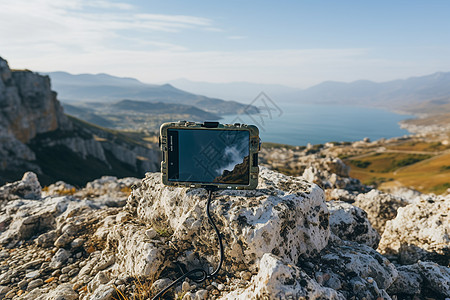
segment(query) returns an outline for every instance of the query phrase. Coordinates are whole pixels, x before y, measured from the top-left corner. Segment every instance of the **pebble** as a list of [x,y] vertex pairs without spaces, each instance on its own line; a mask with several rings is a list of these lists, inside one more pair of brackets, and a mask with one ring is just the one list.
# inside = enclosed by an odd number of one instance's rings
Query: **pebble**
[[86,241],[82,238],[77,238],[71,242],[71,247],[74,248],[78,248],[82,246],[84,243]]
[[58,269],[54,271],[51,275],[54,277],[59,277],[57,276],[61,275],[61,270]]
[[42,285],[43,285],[44,281],[40,278],[34,280],[29,283],[27,289],[30,290],[31,290]]
[[28,282],[25,278],[24,280],[20,281],[17,285],[20,290],[25,290],[28,284]]
[[10,255],[8,251],[7,250],[4,250],[0,251],[0,259],[5,259],[9,257]]
[[190,286],[188,282],[186,281],[185,280],[182,284],[182,291],[185,292],[189,291],[190,290]]
[[65,282],[69,280],[69,278],[67,274],[64,274],[60,275],[58,280],[61,282]]
[[51,277],[49,278],[44,281],[45,283],[49,283],[55,280],[56,279],[58,278],[55,277]]
[[40,276],[40,272],[41,271],[38,270],[34,271],[26,273],[25,277],[28,278],[34,279],[35,278]]
[[162,278],[157,280],[152,284],[151,288],[153,291],[157,291],[161,290],[167,286],[172,283],[172,280],[168,278]]
[[222,291],[223,289],[224,291],[225,285],[224,284],[218,284],[217,288]]
[[65,266],[67,267],[63,267],[61,270],[61,272],[62,274],[69,273],[71,270],[72,269],[71,266]]
[[250,281],[251,279],[252,274],[248,271],[242,271],[240,274],[241,279],[246,281]]
[[77,274],[80,270],[79,268],[74,268],[68,272],[68,276],[71,277]]
[[145,231],[146,236],[150,239],[154,239],[158,234],[157,231],[153,228],[151,228]]
[[196,296],[195,299],[199,299],[204,300],[208,299],[208,291],[204,289],[200,289],[202,290],[197,291],[195,295]]
[[69,258],[70,254],[68,251],[62,248],[60,248],[55,254],[52,259],[49,266],[55,269],[57,269],[61,267],[67,260]]

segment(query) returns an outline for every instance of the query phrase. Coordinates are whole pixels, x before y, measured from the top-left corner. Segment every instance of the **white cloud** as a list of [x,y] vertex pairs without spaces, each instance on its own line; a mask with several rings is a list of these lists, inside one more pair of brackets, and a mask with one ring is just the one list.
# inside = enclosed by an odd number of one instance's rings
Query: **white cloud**
[[[162,39],[154,38],[154,33],[163,32],[179,32],[183,30],[209,30],[213,25],[212,20],[200,17],[181,15],[149,14],[143,13],[128,3],[120,3],[101,0],[74,0],[70,1],[54,0],[38,0],[34,1],[20,0],[11,1],[5,0],[0,0],[0,27],[4,29],[0,31],[0,49],[4,50],[13,47],[26,47],[35,49],[39,52],[58,52],[62,49],[66,49],[68,53],[97,50],[107,50],[112,47],[123,46],[132,47],[136,44],[157,47],[170,50],[181,49],[185,48]],[[140,43],[143,35],[148,43]]]

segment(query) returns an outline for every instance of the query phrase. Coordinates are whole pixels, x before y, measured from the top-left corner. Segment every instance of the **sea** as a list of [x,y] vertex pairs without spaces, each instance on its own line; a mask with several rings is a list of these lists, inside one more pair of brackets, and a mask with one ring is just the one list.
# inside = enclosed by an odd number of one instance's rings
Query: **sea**
[[226,124],[240,123],[256,125],[259,129],[262,142],[269,142],[299,146],[304,146],[308,144],[322,144],[328,142],[351,142],[361,140],[367,137],[372,141],[384,138],[400,137],[410,133],[406,130],[399,127],[399,121],[415,117],[411,115],[400,114],[387,110],[367,107],[340,105],[285,104],[266,103],[260,107],[260,114],[248,114],[228,115],[219,121]]

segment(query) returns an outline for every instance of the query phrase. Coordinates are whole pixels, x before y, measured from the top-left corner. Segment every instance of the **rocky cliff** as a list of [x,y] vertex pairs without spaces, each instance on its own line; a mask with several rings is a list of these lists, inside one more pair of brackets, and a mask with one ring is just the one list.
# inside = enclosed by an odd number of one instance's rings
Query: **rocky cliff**
[[99,128],[66,116],[57,98],[57,94],[51,90],[50,80],[48,76],[42,76],[27,70],[11,70],[6,61],[0,58],[0,183],[17,180],[26,170],[31,170],[38,174],[41,181],[46,185],[61,179],[71,183],[80,185],[103,175],[130,176],[141,176],[147,171],[157,170],[159,155],[157,151],[150,149],[146,144],[133,141],[116,132],[103,130]]
[[[449,197],[426,195],[412,200],[385,224],[385,232],[377,232],[370,223],[367,213],[362,209],[340,200],[326,201],[322,188],[300,177],[290,177],[261,167],[258,189],[251,191],[216,191],[211,211],[223,238],[225,249],[225,262],[217,277],[200,283],[187,279],[168,293],[165,299],[435,299],[450,298],[450,269],[448,265]],[[205,215],[207,193],[202,189],[171,188],[162,186],[159,173],[147,173],[145,179],[103,177],[78,190],[61,181],[43,190],[34,173],[26,173],[22,180],[0,187],[0,298],[44,300],[57,299],[148,299],[186,270],[201,268],[209,271],[217,266],[217,239]],[[364,194],[359,201],[369,203],[383,193]],[[341,188],[335,194],[343,193]]]

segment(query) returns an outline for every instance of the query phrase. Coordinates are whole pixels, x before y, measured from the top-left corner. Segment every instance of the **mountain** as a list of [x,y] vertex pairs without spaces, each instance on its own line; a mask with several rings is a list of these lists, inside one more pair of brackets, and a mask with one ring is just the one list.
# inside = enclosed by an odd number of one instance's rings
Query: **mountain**
[[243,101],[246,99],[249,103],[259,92],[263,91],[275,102],[305,103],[312,104],[335,104],[369,106],[408,111],[412,113],[421,112],[440,112],[441,110],[450,111],[450,72],[438,72],[429,75],[396,80],[378,83],[367,80],[360,80],[348,83],[332,81],[327,81],[306,89],[297,89],[280,85],[255,84],[242,82],[222,83],[193,82],[185,79],[180,79],[169,82],[175,86],[189,91],[193,93],[201,93],[213,97],[231,98]]
[[25,171],[32,171],[38,174],[40,181],[45,184],[49,184],[58,180],[63,180],[72,184],[81,185],[91,180],[104,175],[125,176],[143,176],[145,172],[158,170],[159,166],[159,153],[155,146],[145,142],[138,136],[111,130],[107,130],[65,115],[62,107],[50,85],[50,78],[30,71],[19,71],[11,70],[5,60],[0,57],[0,184],[19,179]]
[[219,120],[221,117],[213,113],[205,111],[194,106],[190,105],[156,102],[150,102],[130,100],[124,100],[113,103],[95,102],[90,102],[75,104],[62,103],[66,113],[70,115],[96,125],[113,129],[121,129],[150,132],[151,131],[156,132],[162,123],[177,120],[188,120],[200,122],[207,120]]
[[450,102],[450,73],[439,72],[431,75],[378,83],[362,80],[349,83],[333,82],[325,82],[302,91],[298,93],[298,101],[311,103],[330,104],[339,104],[375,106],[395,109],[403,109],[407,110],[417,105],[439,99],[441,103],[430,103],[430,105],[442,105]]
[[58,91],[59,98],[64,102],[71,104],[77,102],[116,102],[125,99],[130,99],[140,101],[191,105],[212,113],[221,115],[228,114],[236,114],[244,112],[251,113],[257,113],[257,108],[233,101],[225,101],[220,99],[207,97],[187,92],[176,88],[169,84],[157,85],[143,83],[134,78],[125,78],[117,77],[105,74],[83,74],[75,75],[64,72],[50,72],[45,74],[51,77],[53,87]]
[[177,79],[168,82],[178,88],[194,93],[205,95],[209,97],[218,97],[224,99],[234,99],[246,103],[250,103],[262,92],[273,98],[274,101],[285,102],[285,101],[294,100],[297,93],[301,91],[301,89],[275,84],[262,84],[247,82],[214,83],[191,81],[187,79]]
[[143,113],[157,114],[172,113],[175,111],[181,114],[189,114],[194,116],[199,119],[210,120],[216,120],[220,118],[216,115],[212,113],[207,112],[196,107],[195,106],[179,104],[170,104],[159,102],[155,103],[151,102],[136,101],[130,100],[123,100],[108,106],[108,108],[117,111],[131,111]]

